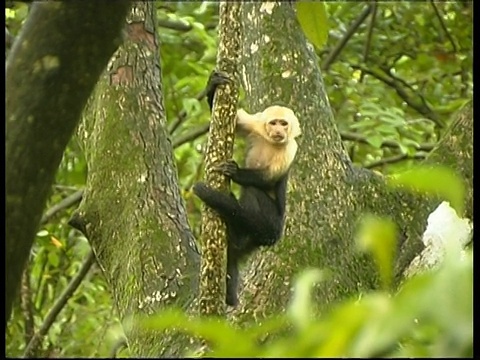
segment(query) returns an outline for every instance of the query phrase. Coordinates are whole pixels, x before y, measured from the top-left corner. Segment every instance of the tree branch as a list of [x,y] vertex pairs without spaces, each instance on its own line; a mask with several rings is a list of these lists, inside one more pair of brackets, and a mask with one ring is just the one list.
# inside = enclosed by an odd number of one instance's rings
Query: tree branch
[[[240,2],[221,2],[219,10],[220,15],[219,26],[219,44],[217,58],[216,69],[225,73],[234,81],[219,86],[214,97],[210,130],[210,135],[205,152],[206,183],[217,189],[228,190],[229,181],[222,175],[212,170],[214,163],[231,157],[233,153],[233,148],[236,112],[238,99],[238,64],[241,53],[241,29]],[[224,222],[212,208],[204,207],[202,214],[202,233],[200,242],[203,246],[203,250],[200,277],[200,292],[198,306],[201,315],[224,315],[225,311],[226,247],[226,232]]]
[[49,312],[40,328],[35,334],[30,341],[24,352],[23,357],[28,358],[34,355],[40,344],[41,340],[47,333],[53,323],[60,312],[65,306],[73,294],[87,274],[95,260],[95,255],[91,249],[90,252],[85,259],[80,269],[74,278],[69,283],[55,303]]
[[[341,132],[341,137],[343,141],[353,141],[361,143],[370,145],[366,137],[359,134],[348,132]],[[421,151],[429,152],[433,149],[435,145],[433,144],[423,143],[425,144],[412,145],[416,150]],[[394,141],[390,140],[386,140],[381,143],[380,147],[385,147],[399,149],[401,148],[400,144]]]
[[364,49],[363,57],[363,61],[366,63],[368,60],[368,55],[370,51],[371,43],[373,32],[373,30],[376,18],[377,10],[377,2],[373,0],[372,7],[372,14],[370,20],[370,22],[368,28],[367,37]]
[[400,81],[382,70],[382,72],[371,69],[361,65],[351,65],[352,69],[359,70],[368,74],[379,80],[389,86],[393,88],[401,99],[405,101],[409,106],[425,117],[433,121],[439,128],[443,128],[444,125],[436,113],[430,109],[430,107],[426,103],[421,95],[416,92],[415,91],[415,95],[420,98],[420,102],[415,100],[412,96],[408,94],[407,90],[402,86]]
[[21,297],[20,295],[22,314],[23,312],[24,327],[25,327],[24,331],[25,347],[29,342],[34,334],[34,309],[32,301],[32,290],[30,284],[30,270],[28,266],[27,266],[22,276],[21,293]]
[[398,155],[386,158],[384,158],[366,165],[363,165],[364,168],[369,169],[382,166],[387,164],[391,164],[400,162],[404,160],[417,159],[422,160],[426,158],[425,154],[418,153],[413,155],[403,154]]
[[81,199],[83,195],[84,190],[82,189],[81,189],[70,195],[65,198],[58,203],[53,206],[48,210],[45,213],[42,218],[40,222],[40,224],[44,224],[46,223],[54,216],[59,212],[79,202],[80,202]]
[[205,134],[209,131],[210,123],[206,123],[206,124],[199,126],[196,128],[188,132],[177,137],[172,140],[172,145],[175,149],[176,148],[199,137],[200,136]]
[[452,46],[453,51],[456,52],[457,52],[457,47],[454,40],[451,35],[447,28],[440,12],[435,4],[436,3],[432,0],[430,0],[431,6],[432,6],[437,17],[444,32],[448,38]]
[[372,4],[368,4],[359,16],[351,25],[349,29],[348,29],[343,37],[326,57],[321,66],[322,70],[327,70],[336,59],[349,40],[357,30],[370,13],[372,9]]

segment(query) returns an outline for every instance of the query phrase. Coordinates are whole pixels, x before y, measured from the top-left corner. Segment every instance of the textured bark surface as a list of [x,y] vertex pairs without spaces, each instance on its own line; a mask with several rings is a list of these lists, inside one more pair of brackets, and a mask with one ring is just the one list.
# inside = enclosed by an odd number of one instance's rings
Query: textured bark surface
[[[422,247],[420,237],[424,229],[427,215],[437,206],[439,201],[387,188],[383,177],[372,172],[353,167],[343,147],[331,112],[316,56],[299,27],[291,3],[270,2],[266,3],[242,3],[243,26],[241,78],[246,91],[247,110],[251,112],[258,111],[275,102],[283,102],[294,110],[301,122],[303,134],[289,184],[286,233],[280,243],[272,249],[261,251],[245,270],[244,282],[245,288],[240,297],[241,306],[231,315],[247,320],[284,310],[291,296],[292,277],[306,267],[330,268],[331,278],[316,287],[317,302],[321,308],[331,302],[378,286],[378,278],[372,259],[358,252],[354,244],[354,233],[360,216],[367,212],[393,218],[399,229],[399,252],[396,260],[395,273],[398,281],[405,267]],[[471,164],[471,146],[458,147],[458,142],[454,148],[449,149],[450,159],[439,155],[439,162],[447,164],[460,161]],[[469,173],[462,170],[462,175],[468,177]],[[278,24],[282,24],[282,32],[278,31]]]
[[[220,315],[224,313],[225,305],[226,248],[225,235],[225,225],[213,210],[204,205],[202,213],[202,234],[201,238],[202,250],[201,282],[199,303],[200,307],[200,313],[207,315]],[[224,176],[211,170],[213,165],[231,158],[233,153],[234,134],[238,92],[238,82],[234,80],[232,84],[221,85],[216,93],[205,157],[206,182],[214,188],[229,191],[228,182]],[[238,13],[241,4],[237,2],[222,2],[220,6],[219,45],[217,56],[217,69],[225,73],[232,79],[237,80],[237,64],[239,55],[240,25]]]
[[8,57],[6,67],[6,240],[6,323],[10,317],[12,302],[19,286],[23,268],[28,257],[48,194],[64,150],[77,124],[84,106],[103,69],[120,42],[120,32],[130,1],[117,1],[114,6],[108,1],[88,1],[78,2],[39,2],[34,4],[26,22]]
[[473,102],[471,102],[458,112],[458,116],[449,129],[449,134],[440,140],[431,155],[427,158],[426,162],[430,164],[446,164],[456,172],[460,176],[464,179],[464,183],[466,192],[465,210],[463,215],[459,213],[459,216],[468,218],[473,220],[473,140],[474,136],[473,131]]
[[[157,357],[168,350],[179,354],[184,348],[176,336],[142,329],[137,320],[143,316],[156,313],[166,305],[175,305],[185,308],[190,307],[198,289],[199,256],[193,236],[188,225],[185,209],[178,186],[177,172],[171,145],[165,129],[165,114],[162,95],[158,43],[155,33],[155,14],[153,2],[136,2],[132,8],[125,29],[126,37],[124,43],[114,55],[96,88],[85,113],[85,118],[78,133],[82,141],[88,166],[88,177],[83,199],[71,223],[86,234],[109,284],[127,336],[131,357]],[[166,351],[164,346],[167,341],[173,345]]]

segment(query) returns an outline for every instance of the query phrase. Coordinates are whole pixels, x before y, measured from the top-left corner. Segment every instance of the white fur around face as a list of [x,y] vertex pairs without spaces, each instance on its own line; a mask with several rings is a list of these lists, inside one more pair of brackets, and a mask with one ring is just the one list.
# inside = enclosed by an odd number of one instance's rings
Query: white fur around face
[[[284,175],[288,170],[294,160],[298,146],[294,138],[301,134],[299,122],[297,118],[291,109],[280,106],[272,106],[267,108],[262,112],[251,115],[242,109],[237,110],[237,130],[247,136],[248,148],[246,158],[246,167],[256,169],[264,169],[269,177],[273,178]],[[284,119],[289,123],[288,136],[287,141],[280,143],[275,143],[270,139],[266,130],[266,124],[270,121],[276,119]]]
[[275,145],[264,139],[263,137],[253,135],[248,137],[249,147],[246,159],[246,167],[256,169],[265,169],[271,178],[277,177],[286,173],[294,160],[298,146],[295,140],[288,141],[286,144],[279,145]]

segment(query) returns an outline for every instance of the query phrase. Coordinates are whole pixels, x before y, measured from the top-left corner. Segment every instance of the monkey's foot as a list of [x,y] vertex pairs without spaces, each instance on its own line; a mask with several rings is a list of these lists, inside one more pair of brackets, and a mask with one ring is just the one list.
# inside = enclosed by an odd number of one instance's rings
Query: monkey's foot
[[207,84],[207,89],[212,88],[212,90],[215,90],[218,85],[227,84],[225,83],[233,82],[233,80],[229,77],[227,73],[221,71],[213,70],[210,75]]
[[206,90],[206,95],[208,103],[210,107],[211,110],[213,106],[213,101],[214,95],[218,86],[233,82],[233,80],[224,72],[213,70],[210,75],[207,83]]

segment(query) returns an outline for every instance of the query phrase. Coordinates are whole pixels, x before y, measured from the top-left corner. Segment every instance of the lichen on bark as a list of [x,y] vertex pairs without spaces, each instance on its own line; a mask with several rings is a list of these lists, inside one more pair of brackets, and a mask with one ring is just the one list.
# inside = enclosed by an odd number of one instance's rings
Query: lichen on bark
[[[238,92],[237,60],[239,56],[240,22],[238,15],[240,4],[233,2],[220,2],[219,45],[217,57],[217,69],[229,76],[232,82],[220,86],[216,92],[209,133],[205,154],[205,172],[206,182],[215,189],[229,191],[228,182],[224,176],[212,170],[212,166],[232,157]],[[202,249],[201,280],[199,306],[200,313],[207,315],[220,315],[224,313],[225,307],[226,249],[226,235],[224,223],[214,211],[204,206],[202,214],[202,234],[201,239]]]

